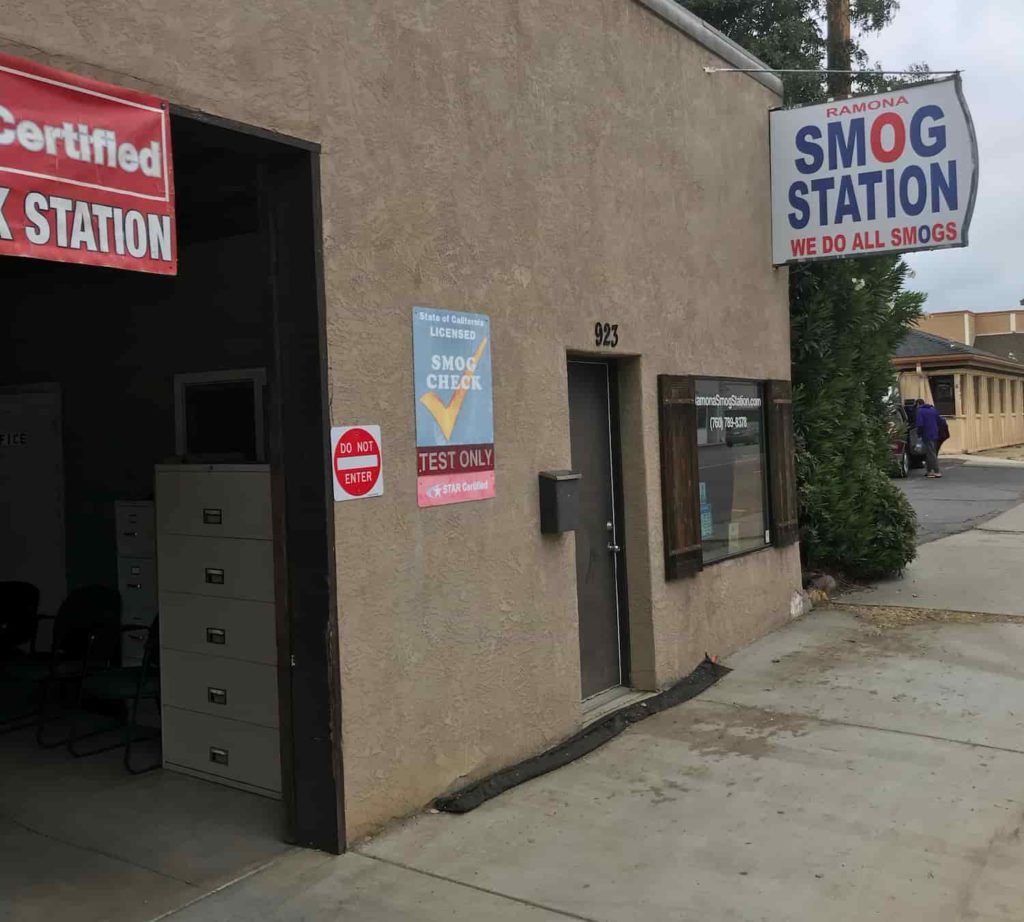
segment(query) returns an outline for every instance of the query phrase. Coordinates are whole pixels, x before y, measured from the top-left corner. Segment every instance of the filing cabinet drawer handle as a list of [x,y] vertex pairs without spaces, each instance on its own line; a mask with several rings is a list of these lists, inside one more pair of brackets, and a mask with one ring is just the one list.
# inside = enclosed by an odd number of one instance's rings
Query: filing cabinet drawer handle
[[204,508],[202,512],[203,524],[212,525],[221,525],[223,517],[221,508]]
[[137,537],[139,532],[135,531],[122,531],[122,536],[129,537]]
[[226,632],[224,629],[212,628],[206,628],[206,639],[207,643],[221,645],[226,644]]
[[226,706],[228,697],[226,689],[214,687],[208,687],[207,694],[208,702],[217,705]]
[[205,582],[209,584],[223,585],[225,581],[225,571],[220,568],[205,568]]
[[126,588],[136,590],[143,588],[140,583],[126,583]]
[[209,747],[209,761],[221,765],[227,766],[229,763],[229,750],[217,747]]

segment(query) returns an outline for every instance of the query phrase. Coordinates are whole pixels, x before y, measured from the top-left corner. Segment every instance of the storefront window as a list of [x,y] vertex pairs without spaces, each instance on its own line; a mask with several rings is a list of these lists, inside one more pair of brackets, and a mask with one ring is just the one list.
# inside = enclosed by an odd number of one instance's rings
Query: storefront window
[[929,380],[935,408],[942,416],[956,416],[954,381],[953,376],[933,376]]
[[700,519],[703,559],[707,563],[767,545],[765,436],[762,384],[724,379],[696,379],[696,394]]
[[991,377],[986,378],[987,386],[987,393],[988,403],[987,410],[988,414],[993,414],[996,412],[995,395],[995,379]]
[[981,383],[982,379],[978,376],[974,376],[972,379],[973,383],[974,399],[974,413],[980,415],[981,411]]

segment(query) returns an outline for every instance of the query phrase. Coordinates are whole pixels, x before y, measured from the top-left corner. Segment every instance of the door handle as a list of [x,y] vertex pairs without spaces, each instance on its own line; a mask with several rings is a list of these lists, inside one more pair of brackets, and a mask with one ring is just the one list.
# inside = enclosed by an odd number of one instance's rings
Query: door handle
[[614,530],[614,524],[611,520],[606,523],[606,530],[611,534],[611,542],[607,546],[608,550],[614,553],[618,553],[621,551],[621,547],[615,543]]

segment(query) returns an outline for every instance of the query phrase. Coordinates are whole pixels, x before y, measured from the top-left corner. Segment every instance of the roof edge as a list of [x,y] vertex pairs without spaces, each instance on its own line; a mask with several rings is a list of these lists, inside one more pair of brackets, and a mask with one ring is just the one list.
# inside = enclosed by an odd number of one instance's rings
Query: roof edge
[[[730,64],[740,68],[763,68],[767,71],[772,70],[763,61],[673,0],[634,0]],[[773,72],[746,74],[780,97],[784,94],[782,79]]]
[[970,315],[975,317],[1001,314],[1020,313],[1024,313],[1024,306],[1020,306],[1008,308],[983,311],[979,311],[971,309],[957,309],[941,311],[927,312],[922,315],[923,320],[934,316],[948,316],[956,314]]
[[984,368],[989,370],[1013,372],[1024,378],[1024,364],[996,356],[981,355],[974,353],[951,353],[947,355],[927,355],[896,357],[891,358],[891,365],[898,370],[913,369],[919,364],[923,367],[967,367]]

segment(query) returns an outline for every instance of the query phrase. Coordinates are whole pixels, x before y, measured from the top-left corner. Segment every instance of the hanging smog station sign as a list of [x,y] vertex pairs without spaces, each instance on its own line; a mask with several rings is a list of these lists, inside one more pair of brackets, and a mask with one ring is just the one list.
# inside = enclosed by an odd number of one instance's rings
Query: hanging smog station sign
[[890,92],[789,109],[773,110],[770,114],[771,176],[774,264],[966,246],[977,186],[978,156],[973,126],[958,75]]
[[0,254],[174,275],[177,269],[173,184],[168,104],[159,98],[0,54]]
[[417,489],[419,507],[427,507],[486,499],[495,497],[495,466],[489,317],[481,314],[415,307],[413,311],[413,342],[416,409]]

